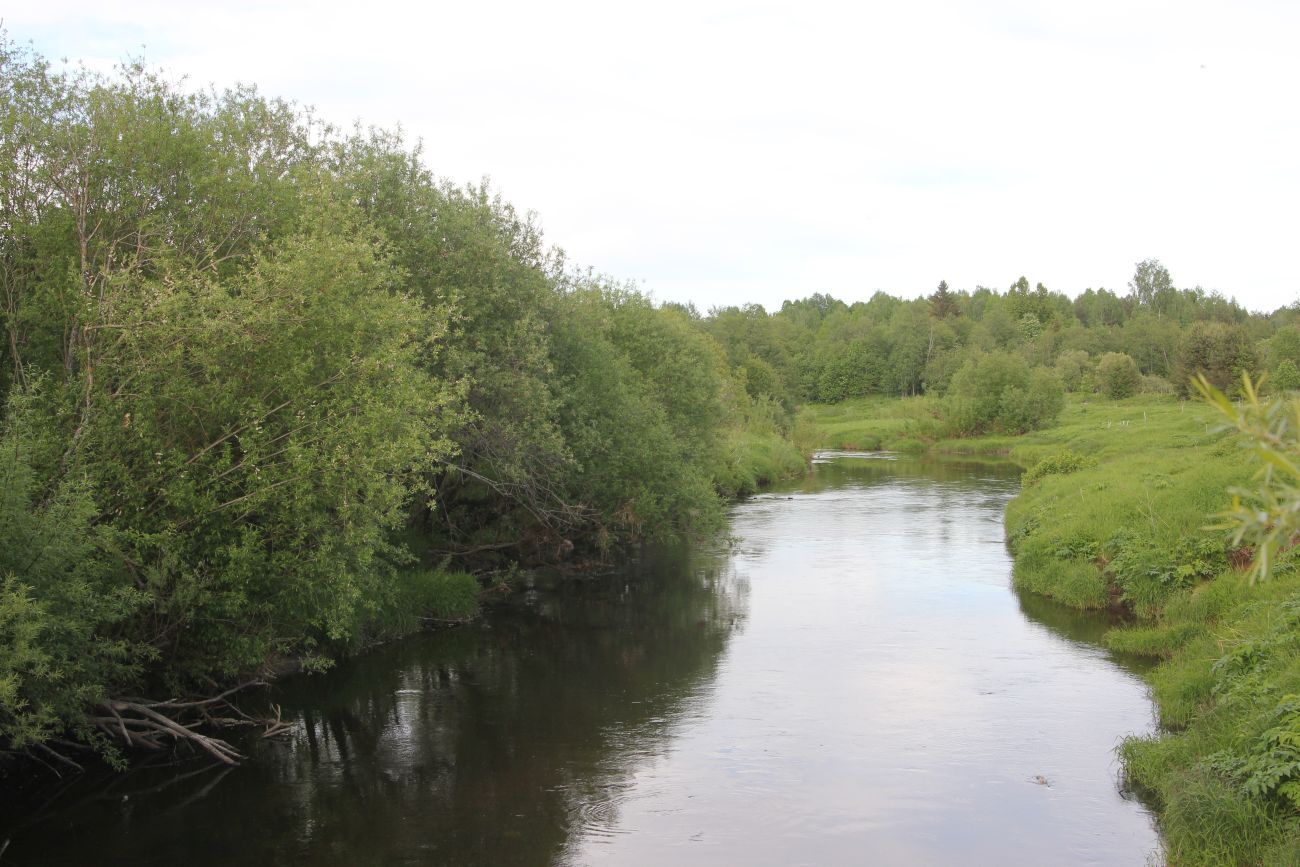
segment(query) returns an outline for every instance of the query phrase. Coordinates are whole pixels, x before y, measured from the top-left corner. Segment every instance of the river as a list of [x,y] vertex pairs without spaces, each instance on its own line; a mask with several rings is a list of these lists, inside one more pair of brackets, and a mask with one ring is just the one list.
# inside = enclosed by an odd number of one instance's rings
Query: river
[[318,676],[290,679],[276,690],[286,718],[298,721],[291,736],[254,743],[252,761],[234,770],[197,764],[149,768],[44,794],[6,832],[13,840],[0,865],[106,864],[515,865],[1141,865],[1160,858],[1157,832],[1150,811],[1120,790],[1114,748],[1124,735],[1153,730],[1152,708],[1137,662],[1106,652],[1096,642],[1106,623],[1012,591],[1001,513],[1017,488],[1017,473],[1005,465],[872,455],[823,455],[805,479],[734,506],[728,538],[652,554],[605,575],[540,580],[475,625],[412,636]]

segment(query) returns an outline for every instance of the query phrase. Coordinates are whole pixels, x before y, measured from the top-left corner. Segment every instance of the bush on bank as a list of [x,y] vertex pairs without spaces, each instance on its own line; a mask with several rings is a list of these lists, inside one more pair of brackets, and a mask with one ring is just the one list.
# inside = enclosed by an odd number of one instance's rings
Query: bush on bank
[[1064,388],[1056,374],[1044,368],[1033,368],[1018,354],[994,352],[969,360],[954,376],[946,394],[944,408],[949,429],[953,435],[971,436],[989,433],[1018,434],[1046,426],[1056,419],[1064,405]]

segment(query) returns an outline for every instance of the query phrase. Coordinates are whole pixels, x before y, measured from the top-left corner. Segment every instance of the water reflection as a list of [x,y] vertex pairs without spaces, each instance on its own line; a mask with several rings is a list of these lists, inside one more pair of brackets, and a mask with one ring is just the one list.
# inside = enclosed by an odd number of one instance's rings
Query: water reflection
[[1143,864],[1158,845],[1151,816],[1118,791],[1113,747],[1123,734],[1150,730],[1151,716],[1144,684],[1095,646],[1062,635],[1027,618],[1009,585],[1010,563],[1003,541],[1002,511],[1018,484],[1018,470],[1005,464],[867,455],[834,457],[792,488],[757,498],[734,511],[733,532],[741,541],[732,563],[754,586],[745,631],[734,638],[718,674],[708,715],[677,735],[670,755],[637,773],[637,786],[623,795],[621,822],[636,835],[584,838],[573,847],[574,864],[999,864]]
[[1113,664],[1137,675],[1145,674],[1158,664],[1158,660],[1134,654],[1103,650],[1102,639],[1106,632],[1122,622],[1121,618],[1100,612],[1090,616],[1081,616],[1079,612],[1051,599],[1026,592],[1016,592],[1022,614],[1031,622],[1042,626],[1047,634],[1073,642],[1081,653],[1093,655],[1100,655]]
[[730,541],[659,553],[606,576],[548,581],[493,612],[481,625],[396,642],[324,676],[291,680],[278,691],[286,714],[300,722],[292,739],[254,744],[255,761],[231,772],[203,767],[160,767],[103,783],[84,782],[61,792],[48,809],[22,819],[3,864],[659,864],[1141,864],[1157,844],[1150,817],[1117,792],[1112,747],[1121,735],[1151,726],[1149,702],[1132,662],[1116,659],[1095,644],[1104,623],[1011,591],[1001,515],[1018,482],[1014,467],[980,462],[837,456],[818,463],[804,480],[735,507]]
[[255,761],[229,775],[202,768],[183,780],[173,767],[135,774],[131,781],[37,820],[16,835],[4,864],[173,863],[202,864],[548,864],[560,861],[577,831],[611,831],[618,825],[617,798],[639,764],[664,751],[683,720],[700,711],[729,638],[744,622],[746,591],[720,550],[666,552],[603,578],[564,581],[496,612],[483,625],[417,637],[382,648],[327,675],[290,681],[279,691],[285,714],[302,722],[290,741],[257,744]]

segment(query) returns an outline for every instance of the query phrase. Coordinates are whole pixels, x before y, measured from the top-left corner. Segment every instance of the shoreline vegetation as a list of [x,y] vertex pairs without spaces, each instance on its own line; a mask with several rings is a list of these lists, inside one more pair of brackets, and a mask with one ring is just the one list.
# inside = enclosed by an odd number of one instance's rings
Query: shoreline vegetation
[[1159,260],[1140,261],[1125,292],[1091,287],[1071,296],[1020,277],[1004,288],[939,286],[920,299],[879,292],[853,304],[819,292],[769,311],[756,304],[699,311],[573,264],[543,236],[537,216],[516,210],[487,184],[455,184],[433,174],[421,146],[383,129],[330,127],[304,108],[244,86],[221,92],[189,89],[137,61],[106,75],[49,61],[0,32],[0,614],[0,784],[19,757],[62,775],[90,759],[125,767],[135,755],[187,745],[232,762],[234,749],[210,733],[222,722],[277,728],[278,719],[240,707],[240,688],[262,683],[292,660],[309,672],[432,620],[460,620],[516,569],[600,563],[643,542],[706,535],[723,527],[726,501],[803,470],[813,447],[1004,455],[1026,467],[1025,488],[1006,513],[1017,585],[1076,607],[1119,610],[1130,620],[1105,639],[1113,649],[1163,660],[1150,676],[1165,732],[1123,745],[1127,773],[1158,800],[1173,864],[1293,864],[1300,839],[1300,602],[1289,552],[1259,581],[1253,567],[1293,519],[1288,492],[1271,489],[1234,517],[1238,540],[1204,528],[1234,485],[1251,487],[1261,456],[1284,477],[1295,432],[1271,417],[1243,450],[1208,404],[1188,400],[1194,378],[1238,398],[1245,372],[1283,393],[1300,387],[1300,303],[1262,314],[1201,286],[1179,288]]
[[1128,738],[1119,749],[1127,784],[1147,794],[1157,808],[1169,863],[1181,865],[1294,864],[1300,849],[1300,585],[1295,549],[1283,553],[1265,580],[1254,580],[1252,548],[1213,527],[1231,504],[1229,490],[1257,486],[1258,458],[1212,405],[1155,394],[1112,401],[1096,395],[1074,395],[1055,425],[1015,436],[946,437],[937,402],[926,398],[873,398],[804,408],[799,419],[805,434],[827,449],[873,449],[1006,458],[1025,468],[1023,488],[1006,510],[1006,531],[1016,587],[1083,610],[1109,610],[1117,617],[1102,641],[1109,649],[1159,661],[1147,675],[1161,726],[1157,735]]
[[791,438],[792,404],[748,372],[692,308],[657,303],[633,285],[574,267],[543,237],[536,216],[519,212],[487,186],[448,183],[427,169],[421,148],[384,129],[331,127],[303,108],[243,86],[221,92],[191,89],[136,61],[108,75],[50,62],[0,31],[0,479],[0,779],[20,756],[58,775],[102,759],[124,767],[134,756],[187,743],[226,761],[238,760],[234,748],[209,733],[226,722],[277,728],[275,716],[245,711],[242,692],[295,665],[311,672],[426,622],[464,618],[504,575],[537,565],[598,563],[643,542],[707,534],[723,525],[726,501],[806,466]]

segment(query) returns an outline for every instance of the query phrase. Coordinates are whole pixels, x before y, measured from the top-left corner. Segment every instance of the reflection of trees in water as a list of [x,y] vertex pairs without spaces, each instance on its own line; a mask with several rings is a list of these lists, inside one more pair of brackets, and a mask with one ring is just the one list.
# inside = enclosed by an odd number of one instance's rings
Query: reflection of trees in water
[[796,489],[803,493],[815,493],[831,489],[878,484],[894,480],[923,489],[929,489],[936,481],[953,490],[997,497],[1015,491],[1021,472],[1018,466],[1007,461],[994,459],[971,459],[956,457],[933,458],[906,454],[894,455],[873,454],[868,456],[850,457],[814,464],[812,471],[801,480]]
[[[526,609],[492,619],[489,630],[466,631],[451,641],[413,644],[405,660],[369,659],[326,687],[332,699],[306,728],[316,740],[314,749],[296,754],[312,773],[322,764],[348,774],[346,797],[336,804],[314,791],[300,804],[304,817],[320,827],[312,846],[329,851],[340,832],[338,813],[352,813],[361,833],[379,838],[383,851],[411,853],[429,846],[448,862],[501,863],[548,863],[558,858],[587,807],[609,803],[609,797],[646,757],[660,751],[677,718],[692,705],[711,676],[740,613],[726,581],[675,565],[646,574],[564,584]],[[360,807],[374,798],[382,802],[375,808]]]
[[303,724],[290,742],[260,744],[255,762],[227,776],[201,800],[177,807],[206,781],[182,782],[156,798],[142,792],[128,817],[112,799],[57,819],[77,826],[77,835],[26,841],[22,849],[40,855],[41,863],[80,863],[102,859],[106,840],[115,859],[145,863],[310,863],[314,864],[425,863],[545,864],[562,860],[570,840],[588,822],[613,822],[612,800],[643,761],[661,752],[683,715],[703,701],[729,637],[744,622],[745,594],[720,551],[639,564],[627,574],[567,582],[474,626],[397,642],[320,677],[295,679],[280,690],[286,716],[296,714]]
[[[1123,620],[1106,612],[1085,612],[1074,609],[1046,597],[1021,591],[1016,591],[1021,611],[1027,620],[1044,627],[1052,634],[1072,642],[1094,648],[1103,648],[1103,636],[1109,630],[1122,624]],[[1156,661],[1132,654],[1108,651],[1107,655],[1115,664],[1135,674],[1141,675],[1155,666]]]

